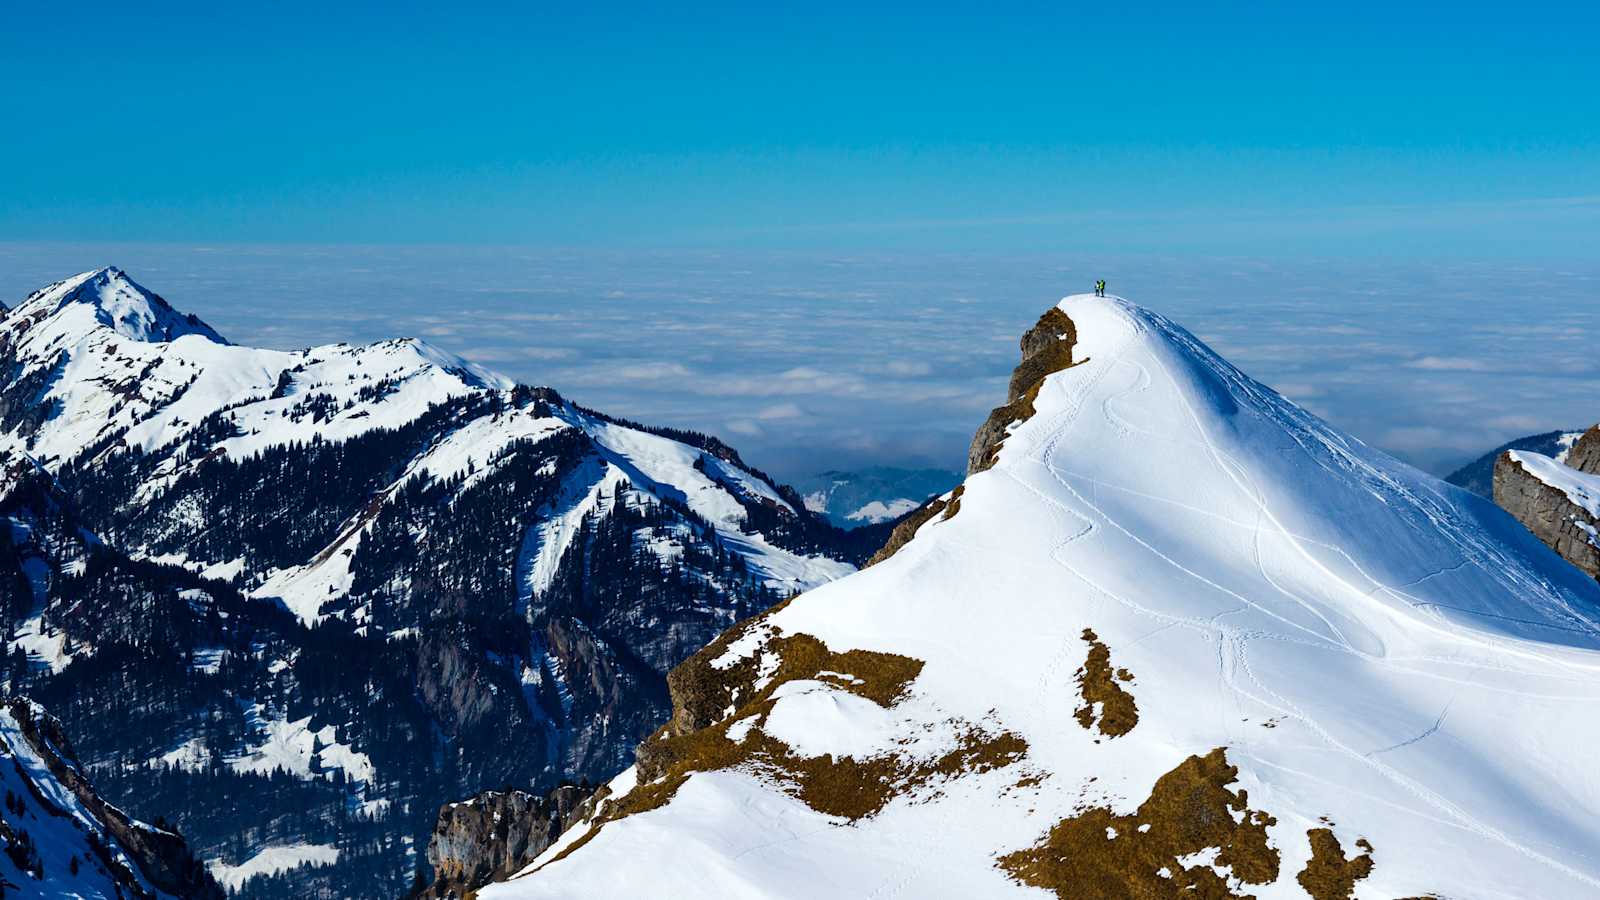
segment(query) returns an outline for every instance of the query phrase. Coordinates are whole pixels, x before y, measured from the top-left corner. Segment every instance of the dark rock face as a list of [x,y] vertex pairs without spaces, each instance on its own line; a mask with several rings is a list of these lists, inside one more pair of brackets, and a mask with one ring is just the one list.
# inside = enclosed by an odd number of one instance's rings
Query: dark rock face
[[[72,813],[55,805],[56,785],[68,791],[86,811],[104,837],[86,842],[100,870],[108,874],[121,895],[142,898],[152,896],[139,884],[138,875],[158,891],[185,900],[222,900],[223,892],[177,833],[131,821],[121,810],[105,802],[88,781],[59,722],[29,700],[21,698],[0,699],[0,708],[17,726],[17,737],[27,743],[27,751],[45,766],[45,774],[26,774],[29,795],[22,803],[31,802],[51,815],[69,819]],[[14,821],[4,822],[3,829],[8,855],[17,858],[17,848],[27,846],[26,815],[17,815]],[[80,870],[76,863],[69,873],[37,870],[33,874],[48,885],[52,878],[75,880]],[[104,843],[107,838],[120,846],[139,873],[129,872]],[[59,882],[61,896],[77,896],[72,885]],[[13,756],[22,748],[6,745],[4,756]],[[38,783],[41,777],[56,784],[49,786]]]
[[994,409],[975,435],[969,450],[968,476],[990,468],[1011,424],[1032,416],[1034,397],[1048,375],[1074,365],[1073,352],[1076,342],[1076,328],[1070,318],[1057,307],[1051,307],[1021,339],[1022,360],[1010,379],[1007,404]]
[[415,896],[432,900],[467,897],[470,892],[490,882],[510,876],[533,861],[559,837],[593,790],[565,784],[542,797],[518,790],[488,791],[466,801],[449,804],[441,808],[426,854],[437,880]]
[[[1596,546],[1595,532],[1600,529],[1600,521],[1570,500],[1562,491],[1539,480],[1506,452],[1496,461],[1493,481],[1494,501],[1517,519],[1558,554],[1591,576],[1600,579],[1600,547]],[[1582,457],[1592,465],[1600,465],[1600,455]],[[1600,430],[1591,429],[1584,439],[1600,434]],[[1600,439],[1588,446],[1600,450]]]

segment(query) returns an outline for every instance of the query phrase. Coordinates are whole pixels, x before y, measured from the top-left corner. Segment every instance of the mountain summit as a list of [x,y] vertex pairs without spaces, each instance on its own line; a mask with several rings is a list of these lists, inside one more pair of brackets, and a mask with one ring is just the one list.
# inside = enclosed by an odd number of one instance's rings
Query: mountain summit
[[0,319],[0,608],[7,624],[0,688],[29,694],[57,715],[105,797],[133,814],[172,820],[235,897],[396,898],[428,873],[425,851],[440,805],[511,784],[522,797],[609,780],[631,762],[631,749],[670,713],[665,673],[729,627],[794,593],[852,572],[883,540],[870,528],[842,531],[806,509],[800,495],[745,464],[735,450],[712,436],[620,420],[578,405],[549,388],[516,384],[411,338],[283,351],[230,345],[181,327],[190,321],[110,269],[52,285]]
[[740,624],[670,673],[673,717],[637,749],[637,764],[602,790],[596,811],[515,878],[482,890],[483,899],[590,896],[727,897],[903,896],[908,897],[1123,897],[1585,897],[1600,891],[1600,785],[1583,775],[1600,732],[1600,589],[1491,504],[1366,447],[1247,377],[1170,319],[1120,299],[1073,296],[1051,309],[1027,335],[1009,396],[975,440],[967,481],[913,518],[882,561]]
[[[30,318],[62,313],[70,317],[91,316],[97,322],[125,338],[151,343],[172,341],[188,335],[197,335],[215,343],[228,343],[215,330],[192,314],[185,315],[172,308],[164,299],[137,284],[117,267],[102,267],[52,284],[29,296],[14,311],[19,318]],[[74,321],[71,327],[84,332],[86,323]]]

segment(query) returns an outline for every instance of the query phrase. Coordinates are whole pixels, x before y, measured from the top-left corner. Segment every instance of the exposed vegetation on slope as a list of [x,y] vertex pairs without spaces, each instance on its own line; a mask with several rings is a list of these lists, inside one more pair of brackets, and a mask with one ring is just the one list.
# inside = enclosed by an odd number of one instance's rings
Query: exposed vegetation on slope
[[[1192,756],[1158,779],[1148,797],[1132,815],[1118,816],[1108,807],[1092,807],[1059,822],[1039,845],[1001,857],[998,865],[1023,883],[1053,891],[1057,896],[1074,900],[1125,900],[1129,898],[1244,898],[1250,895],[1235,892],[1216,868],[1228,868],[1239,883],[1260,885],[1274,882],[1279,875],[1280,853],[1269,844],[1267,828],[1277,821],[1268,813],[1249,809],[1246,791],[1227,788],[1237,779],[1238,769],[1227,762],[1224,749],[1218,747],[1204,756]],[[1180,858],[1215,850],[1210,861],[1187,865]]]
[[1309,829],[1307,834],[1313,854],[1305,867],[1297,876],[1298,883],[1316,900],[1346,900],[1354,895],[1354,883],[1367,877],[1373,869],[1372,845],[1364,839],[1357,839],[1356,846],[1364,853],[1346,860],[1342,846],[1330,828]]
[[1081,703],[1075,713],[1075,719],[1087,730],[1093,731],[1097,728],[1101,734],[1113,738],[1127,734],[1138,722],[1137,706],[1133,696],[1118,682],[1132,682],[1133,675],[1125,668],[1113,669],[1108,648],[1091,629],[1084,629],[1082,639],[1090,645],[1085,665],[1075,674],[1080,690]]

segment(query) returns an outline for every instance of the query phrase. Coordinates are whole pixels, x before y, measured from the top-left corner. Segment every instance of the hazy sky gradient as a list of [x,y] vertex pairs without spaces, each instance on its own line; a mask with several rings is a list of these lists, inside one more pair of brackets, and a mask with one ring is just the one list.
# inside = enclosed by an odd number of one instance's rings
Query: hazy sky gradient
[[625,417],[715,432],[739,447],[749,461],[790,480],[829,468],[876,464],[962,467],[971,434],[1004,393],[1022,333],[1052,301],[1106,276],[1112,289],[1174,316],[1247,372],[1359,437],[1440,474],[1513,436],[1595,423],[1600,392],[1600,265],[1438,264],[1141,257],[735,251],[615,252],[407,246],[339,247],[0,244],[0,298],[10,303],[52,279],[101,264],[121,264],[138,281],[242,343],[281,347],[415,335],[525,381],[551,385],[580,402]]
[[409,242],[602,247],[725,247],[1044,252],[1544,257],[1587,256],[1600,240],[1600,13],[1594,4],[1224,4],[806,4],[783,10],[764,5],[288,3],[248,7],[181,2],[141,5],[88,2],[71,9],[12,3],[0,34],[0,238],[73,240]]
[[10,4],[0,28],[0,243],[0,300],[109,262],[243,342],[283,347],[411,334],[620,415],[719,432],[784,475],[865,463],[958,465],[968,436],[1001,393],[1020,333],[1049,302],[1104,275],[1118,291],[1174,315],[1252,373],[1365,439],[1438,471],[1509,436],[1595,421],[1600,298],[1600,10],[1594,3],[1090,4],[563,4],[284,3],[260,5]]

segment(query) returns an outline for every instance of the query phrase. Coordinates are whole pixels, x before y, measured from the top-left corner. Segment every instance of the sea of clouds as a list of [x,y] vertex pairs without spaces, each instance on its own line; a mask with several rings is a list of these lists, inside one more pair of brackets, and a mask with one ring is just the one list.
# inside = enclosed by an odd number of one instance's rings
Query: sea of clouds
[[181,310],[198,314],[236,343],[282,348],[413,335],[524,381],[551,385],[581,403],[632,419],[715,432],[740,448],[747,460],[785,478],[872,464],[961,468],[970,434],[1003,395],[1021,334],[1053,300],[1107,278],[1111,291],[1166,312],[1253,376],[1349,432],[1425,469],[1442,473],[1516,435],[1593,424],[1600,416],[1600,265],[1248,260],[1195,257],[958,255],[665,251],[538,251],[514,248],[0,243],[0,301],[11,305],[47,282],[99,265],[117,265]]

